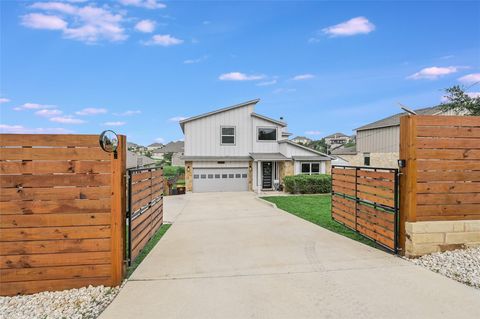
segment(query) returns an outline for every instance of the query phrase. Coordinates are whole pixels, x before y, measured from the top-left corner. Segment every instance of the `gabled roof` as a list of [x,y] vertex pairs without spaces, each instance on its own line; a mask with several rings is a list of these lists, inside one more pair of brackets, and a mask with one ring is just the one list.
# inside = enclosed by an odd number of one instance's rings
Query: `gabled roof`
[[354,145],[352,146],[346,147],[342,146],[335,149],[331,151],[331,155],[355,155],[357,154],[356,145]]
[[312,141],[312,139],[302,136],[297,136],[293,138],[292,139],[292,140],[301,139],[308,140]]
[[258,113],[253,112],[252,111],[251,116],[255,117],[271,122],[279,125],[284,127],[288,124],[282,121],[273,119],[263,115],[258,114]]
[[184,151],[184,142],[182,141],[177,141],[173,142],[170,142],[163,147],[158,149],[156,149],[152,152],[155,154],[162,153],[180,153]]
[[331,158],[330,156],[321,152],[315,150],[311,148],[301,145],[290,140],[284,139],[286,140],[282,140],[278,141],[279,144],[286,143],[296,147],[298,147],[316,154],[330,158]]
[[[406,112],[402,112],[382,119],[360,127],[355,129],[356,131],[371,129],[387,127],[400,125],[400,117],[409,114]],[[436,115],[442,112],[441,106],[436,106],[414,110],[417,114],[422,115]]]
[[226,107],[213,111],[202,114],[185,119],[179,122],[180,125],[182,129],[183,132],[184,130],[184,124],[186,123],[212,115],[231,110],[238,108],[247,106],[252,104],[256,104],[261,100],[259,99],[256,99],[248,101],[242,103]]
[[324,137],[325,138],[333,138],[346,137],[350,137],[342,133],[335,133]]

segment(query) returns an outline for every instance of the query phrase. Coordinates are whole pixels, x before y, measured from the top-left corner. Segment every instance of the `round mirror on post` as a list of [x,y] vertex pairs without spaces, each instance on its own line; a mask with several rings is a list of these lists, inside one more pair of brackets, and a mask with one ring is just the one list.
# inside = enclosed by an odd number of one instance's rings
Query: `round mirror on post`
[[110,130],[106,130],[101,133],[99,138],[99,142],[102,149],[107,152],[114,152],[117,150],[118,144],[118,137],[116,133]]

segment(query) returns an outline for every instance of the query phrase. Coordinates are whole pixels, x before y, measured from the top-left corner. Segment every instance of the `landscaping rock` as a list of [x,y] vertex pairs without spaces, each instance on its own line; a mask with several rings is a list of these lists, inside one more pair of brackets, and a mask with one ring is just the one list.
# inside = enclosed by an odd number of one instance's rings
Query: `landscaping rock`
[[118,287],[110,288],[112,287],[96,286],[98,287],[89,286],[84,288],[50,292],[43,292],[31,295],[8,297],[0,297],[0,318],[16,319],[37,318],[45,319],[68,318],[76,319],[97,318],[104,309],[114,298],[119,291]]
[[408,259],[413,263],[424,267],[460,282],[480,289],[480,247],[476,248],[472,248],[450,251],[439,253],[435,253],[427,255],[414,259]]

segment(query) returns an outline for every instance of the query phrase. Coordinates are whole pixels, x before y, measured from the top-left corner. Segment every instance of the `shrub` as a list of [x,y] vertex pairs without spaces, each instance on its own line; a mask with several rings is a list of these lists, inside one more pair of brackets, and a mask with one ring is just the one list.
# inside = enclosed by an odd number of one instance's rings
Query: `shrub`
[[327,193],[331,192],[331,176],[326,174],[321,174],[317,175],[302,175],[288,176],[284,178],[285,190],[290,193],[299,194],[306,194]]
[[164,167],[163,165],[163,170],[164,176],[169,177],[183,175],[185,172],[185,167],[183,166],[169,166],[165,165]]

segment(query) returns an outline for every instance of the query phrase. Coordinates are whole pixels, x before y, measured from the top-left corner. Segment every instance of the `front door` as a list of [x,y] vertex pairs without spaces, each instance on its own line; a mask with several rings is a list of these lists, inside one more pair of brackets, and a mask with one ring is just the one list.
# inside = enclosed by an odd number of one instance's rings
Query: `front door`
[[273,163],[271,162],[262,162],[262,176],[263,174],[262,187],[264,189],[271,189],[272,187],[272,179]]

